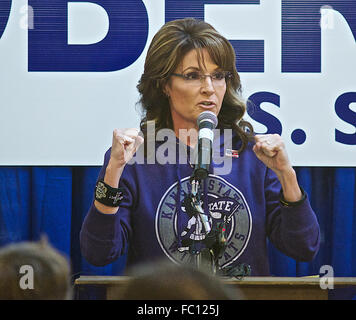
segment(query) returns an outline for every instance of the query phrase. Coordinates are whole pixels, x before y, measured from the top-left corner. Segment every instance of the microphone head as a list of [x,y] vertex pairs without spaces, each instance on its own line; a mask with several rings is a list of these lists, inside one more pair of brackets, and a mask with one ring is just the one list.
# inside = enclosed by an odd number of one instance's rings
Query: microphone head
[[218,120],[216,114],[211,111],[204,111],[198,116],[197,123],[199,127],[201,123],[205,121],[208,121],[212,123],[213,125],[213,129],[215,129],[218,123]]

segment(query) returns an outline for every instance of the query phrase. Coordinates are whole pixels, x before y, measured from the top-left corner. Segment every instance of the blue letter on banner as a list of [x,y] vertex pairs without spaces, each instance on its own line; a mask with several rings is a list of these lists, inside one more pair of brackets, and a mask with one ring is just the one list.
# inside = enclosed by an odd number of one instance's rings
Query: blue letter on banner
[[320,9],[326,5],[330,6],[335,10],[341,13],[347,21],[355,38],[356,36],[356,9],[355,0],[282,0],[282,72],[301,73],[321,73],[321,30],[320,26],[321,14]]
[[0,3],[0,39],[6,27],[10,13],[11,7],[11,0],[1,0]]
[[109,31],[105,38],[96,44],[86,45],[68,45],[67,36],[68,29],[67,22],[67,10],[68,2],[84,2],[75,0],[29,0],[28,3],[33,7],[34,17],[34,29],[29,30],[28,65],[28,71],[47,71],[76,72],[80,71],[97,72],[114,71],[123,69],[135,62],[142,52],[146,44],[148,33],[148,19],[147,12],[142,0],[105,0],[85,1],[100,5],[105,9],[109,17]]
[[[218,4],[220,5],[229,4],[243,5],[260,4],[260,0],[182,0],[166,0],[165,3],[166,10],[165,17],[166,22],[187,17],[193,17],[197,19],[204,20],[204,4]],[[239,72],[264,72],[264,40],[232,40],[230,41],[236,52],[236,64]]]
[[[335,110],[339,118],[352,125],[356,128],[356,113],[350,107],[350,103],[356,103],[356,92],[348,92],[343,94],[336,100],[335,105]],[[356,145],[356,132],[351,134],[347,134],[340,131],[336,129],[335,132],[335,140],[340,143],[350,145]]]
[[256,121],[266,126],[268,131],[263,134],[282,134],[282,127],[281,122],[277,118],[265,111],[261,109],[261,104],[264,102],[272,103],[278,107],[280,107],[280,99],[279,95],[273,93],[267,92],[258,92],[253,94],[248,98],[247,107],[247,111],[250,117]]

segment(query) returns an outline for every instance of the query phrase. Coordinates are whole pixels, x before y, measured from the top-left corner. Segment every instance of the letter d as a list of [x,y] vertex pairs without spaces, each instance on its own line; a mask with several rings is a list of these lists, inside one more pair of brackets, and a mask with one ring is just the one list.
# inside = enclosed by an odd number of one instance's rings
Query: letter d
[[0,3],[0,39],[6,27],[10,13],[11,7],[11,0],[1,0]]
[[33,8],[35,28],[28,31],[28,70],[34,72],[108,72],[124,69],[136,61],[142,52],[146,44],[148,33],[148,18],[146,9],[142,0],[94,0],[88,1],[104,9],[109,19],[109,28],[104,39],[96,43],[88,44],[70,44],[71,39],[68,39],[68,3],[74,3],[78,6],[83,1],[73,0],[28,0],[28,4]]

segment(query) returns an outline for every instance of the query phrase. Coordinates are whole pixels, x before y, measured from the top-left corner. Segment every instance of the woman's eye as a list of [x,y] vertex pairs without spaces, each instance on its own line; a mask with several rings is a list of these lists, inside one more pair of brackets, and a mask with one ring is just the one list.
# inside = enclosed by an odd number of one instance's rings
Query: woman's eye
[[191,80],[195,80],[200,79],[200,73],[198,72],[190,72],[186,74],[185,77],[186,79]]
[[225,78],[225,76],[224,72],[218,72],[214,73],[212,77],[217,80],[221,80]]

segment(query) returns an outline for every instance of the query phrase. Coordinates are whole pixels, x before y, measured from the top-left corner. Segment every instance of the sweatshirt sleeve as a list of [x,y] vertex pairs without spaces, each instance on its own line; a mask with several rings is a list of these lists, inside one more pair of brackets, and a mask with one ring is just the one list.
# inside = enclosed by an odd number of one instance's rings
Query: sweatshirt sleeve
[[280,204],[279,200],[281,195],[281,186],[276,176],[272,170],[267,169],[265,190],[267,219],[267,235],[275,247],[285,254],[293,258],[298,261],[311,261],[318,252],[320,243],[320,228],[315,214],[311,206],[307,194],[304,201],[296,206],[292,207],[286,207]]
[[[91,206],[84,220],[80,233],[80,242],[81,252],[84,258],[91,264],[97,266],[103,266],[113,262],[120,256],[126,253],[131,233],[130,216],[130,209],[132,201],[132,194],[125,179],[120,179],[120,187],[124,187],[124,198],[120,204],[118,211],[114,214],[103,214],[95,207],[93,198]],[[106,168],[110,157],[110,148],[105,155],[104,164],[97,179],[98,181],[104,177]]]

